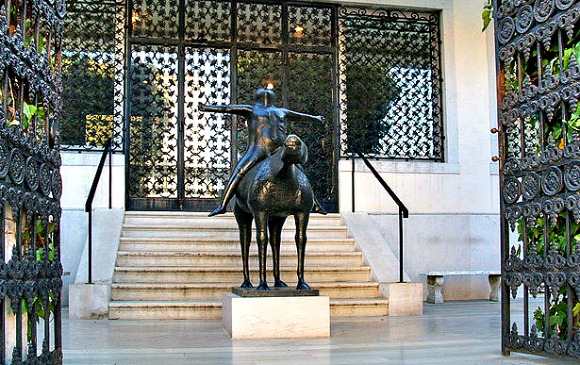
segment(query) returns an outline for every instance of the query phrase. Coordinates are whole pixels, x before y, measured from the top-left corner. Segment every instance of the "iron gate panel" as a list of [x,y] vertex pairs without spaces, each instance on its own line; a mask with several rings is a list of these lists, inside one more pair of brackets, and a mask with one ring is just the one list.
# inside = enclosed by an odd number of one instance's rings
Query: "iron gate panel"
[[[284,89],[283,74],[283,52],[279,50],[246,50],[242,49],[237,52],[237,98],[239,103],[251,105],[255,102],[254,97],[256,90],[256,85],[266,85],[271,82],[278,90]],[[282,95],[277,95],[278,99],[282,99]],[[278,101],[283,103],[283,100]]]
[[338,207],[335,203],[331,203],[336,194],[337,180],[336,170],[332,168],[336,162],[335,155],[333,106],[331,89],[333,85],[332,70],[323,66],[332,62],[332,55],[322,54],[292,53],[288,57],[288,66],[289,72],[288,83],[289,95],[288,100],[290,109],[302,111],[314,115],[318,114],[327,116],[325,122],[313,122],[300,120],[291,122],[288,127],[289,131],[302,137],[308,147],[309,155],[304,167],[316,195],[330,211],[338,211]]
[[0,7],[0,105],[0,364],[62,364],[61,295],[63,269],[60,260],[60,230],[62,182],[60,172],[61,160],[59,152],[59,126],[61,118],[61,44],[63,29],[63,19],[66,8],[64,0],[48,1],[4,1]]
[[125,58],[124,41],[125,7],[124,0],[66,0],[67,14],[64,19],[64,32],[62,44],[62,67],[63,97],[67,102],[63,104],[63,122],[60,130],[61,150],[75,150],[79,151],[102,150],[107,138],[112,137],[112,150],[123,151],[124,115],[124,90],[125,78],[124,70]]
[[177,130],[178,70],[178,51],[176,47],[138,45],[132,47],[131,58],[130,136],[129,183],[129,198],[147,197],[152,198],[170,198],[177,199],[177,173],[178,169],[177,148]]
[[580,68],[578,61],[580,3],[572,0],[498,1],[494,1],[498,74],[498,100],[502,237],[502,347],[505,354],[514,351],[574,358],[580,358],[579,303],[580,287],[580,183],[580,109],[578,103],[580,96]]
[[318,7],[294,6],[289,6],[288,15],[288,25],[295,25],[295,28],[290,27],[289,32],[289,43],[298,46],[302,45],[318,47],[333,47],[333,30],[335,18],[332,12],[332,8]]
[[[231,163],[231,132],[231,116],[215,113],[204,113],[197,110],[200,102],[208,104],[229,104],[231,99],[230,88],[230,54],[228,50],[203,49],[191,49],[187,48],[185,54],[185,137],[184,150],[185,198],[215,199],[225,187],[224,182],[229,178]],[[211,202],[212,206],[217,202]]]

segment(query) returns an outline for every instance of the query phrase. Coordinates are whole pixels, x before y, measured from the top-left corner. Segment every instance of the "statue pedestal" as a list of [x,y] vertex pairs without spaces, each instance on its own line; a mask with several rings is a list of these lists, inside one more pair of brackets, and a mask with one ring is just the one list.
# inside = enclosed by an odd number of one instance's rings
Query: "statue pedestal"
[[224,328],[233,339],[295,338],[322,338],[330,336],[330,313],[329,296],[252,296],[242,297],[233,293],[224,293],[222,298],[223,308],[223,322]]

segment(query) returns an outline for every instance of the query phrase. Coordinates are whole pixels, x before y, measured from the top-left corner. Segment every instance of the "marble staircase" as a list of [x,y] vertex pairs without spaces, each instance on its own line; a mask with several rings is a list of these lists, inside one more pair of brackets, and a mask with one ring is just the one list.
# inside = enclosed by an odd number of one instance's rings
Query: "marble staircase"
[[[112,287],[112,300],[109,305],[109,319],[221,319],[221,293],[230,291],[242,281],[241,260],[236,222],[232,214],[209,218],[204,213],[174,212],[127,212],[124,220]],[[362,253],[356,250],[354,240],[348,236],[347,228],[337,213],[325,216],[311,215],[306,252],[306,280],[311,286],[330,298],[332,316],[387,316],[388,302],[379,296],[378,283],[371,282],[371,270],[365,263]],[[289,217],[282,235],[281,260],[281,277],[289,286],[296,285],[296,251],[294,241],[294,222]],[[250,265],[253,284],[257,284],[257,249],[253,240],[251,250]]]

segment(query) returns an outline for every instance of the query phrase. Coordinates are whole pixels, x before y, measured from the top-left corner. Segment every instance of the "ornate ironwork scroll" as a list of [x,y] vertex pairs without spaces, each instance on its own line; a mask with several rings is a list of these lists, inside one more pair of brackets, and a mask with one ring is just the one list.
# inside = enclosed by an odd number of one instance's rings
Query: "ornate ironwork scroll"
[[61,306],[62,268],[60,261],[59,227],[61,212],[59,200],[62,192],[58,132],[62,109],[60,71],[61,43],[66,5],[62,0],[45,1],[41,0],[25,1],[3,1],[0,10],[0,129],[0,362],[15,364],[62,364]]
[[340,72],[341,108],[341,155],[350,154],[353,148],[378,158],[426,160],[442,161],[444,157],[444,143],[441,94],[441,74],[439,17],[437,13],[408,12],[395,10],[359,9],[342,8],[340,14]]
[[[580,155],[580,109],[578,103],[580,96],[580,68],[578,61],[580,2],[573,0],[499,1],[495,1],[496,48],[498,67],[498,98],[502,227],[502,277],[503,281],[502,316],[503,351],[507,354],[512,351],[580,358],[580,334],[578,324],[580,285],[580,194],[580,170],[578,162]],[[521,298],[522,310],[512,307],[515,298]]]
[[124,76],[123,72],[124,58],[124,1],[116,0],[102,0],[94,1],[82,0],[80,1],[67,1],[67,13],[64,24],[62,63],[63,97],[67,101],[63,106],[63,122],[61,130],[61,145],[63,150],[91,150],[102,147],[109,137],[113,137],[113,150],[121,151],[123,144],[123,94]]

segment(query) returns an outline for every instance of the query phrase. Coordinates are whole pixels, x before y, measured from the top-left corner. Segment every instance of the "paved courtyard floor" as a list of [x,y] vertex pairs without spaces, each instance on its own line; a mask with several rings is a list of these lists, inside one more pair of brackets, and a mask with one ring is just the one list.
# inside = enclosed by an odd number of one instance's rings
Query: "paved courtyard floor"
[[140,321],[118,320],[98,320],[86,321],[63,319],[64,364],[158,365],[162,364],[245,365],[296,365],[436,364],[555,364],[578,363],[514,353],[509,357],[503,357],[500,352],[500,304],[492,302],[448,302],[440,305],[425,305],[423,316],[407,317],[337,318],[332,320],[330,339],[272,340],[231,340],[223,329],[220,321],[160,320]]

